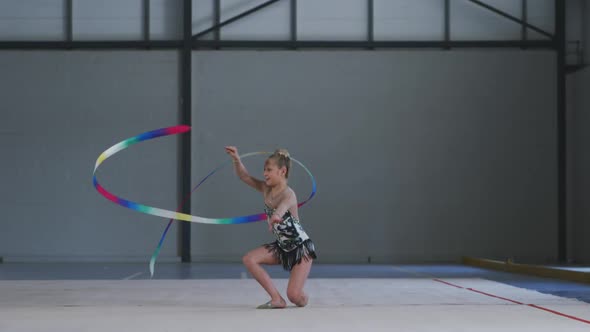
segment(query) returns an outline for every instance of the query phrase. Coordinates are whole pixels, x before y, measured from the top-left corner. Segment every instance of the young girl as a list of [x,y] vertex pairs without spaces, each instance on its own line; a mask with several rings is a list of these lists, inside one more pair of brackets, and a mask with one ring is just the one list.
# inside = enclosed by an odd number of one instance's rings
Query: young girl
[[287,181],[291,164],[289,153],[283,149],[276,150],[264,163],[264,181],[255,178],[250,175],[241,161],[236,147],[229,146],[224,149],[232,158],[236,173],[242,181],[263,194],[269,229],[276,236],[277,240],[248,252],[243,258],[243,262],[249,271],[271,297],[270,301],[257,307],[259,309],[277,309],[286,307],[286,302],[276,288],[267,272],[262,268],[261,264],[269,265],[282,264],[283,268],[290,272],[287,294],[288,300],[300,307],[304,307],[308,302],[308,296],[302,291],[312,265],[312,260],[316,258],[314,245],[299,223],[297,201],[295,193],[288,185]]

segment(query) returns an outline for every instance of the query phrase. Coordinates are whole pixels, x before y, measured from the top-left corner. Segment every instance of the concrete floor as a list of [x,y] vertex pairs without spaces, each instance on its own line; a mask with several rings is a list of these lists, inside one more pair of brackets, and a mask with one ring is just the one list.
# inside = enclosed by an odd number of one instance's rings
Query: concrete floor
[[[150,281],[145,264],[0,264],[0,331],[205,331],[367,331],[590,331],[590,303],[583,302],[590,290],[588,285],[502,273],[462,266],[388,265],[315,265],[305,288],[311,297],[309,306],[305,308],[290,307],[284,310],[256,310],[254,306],[268,301],[264,291],[236,264],[161,264],[157,266],[156,277]],[[288,274],[272,266],[270,272],[284,296]]]

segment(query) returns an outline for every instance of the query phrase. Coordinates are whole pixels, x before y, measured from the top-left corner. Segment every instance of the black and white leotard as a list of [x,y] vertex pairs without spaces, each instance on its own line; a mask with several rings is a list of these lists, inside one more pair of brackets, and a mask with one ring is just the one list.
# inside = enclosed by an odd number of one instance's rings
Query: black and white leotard
[[[275,255],[285,270],[290,271],[296,265],[300,263],[302,259],[308,260],[317,258],[314,245],[309,237],[302,227],[298,219],[294,218],[288,210],[283,216],[281,222],[273,224],[273,232],[277,240],[264,246]],[[270,219],[275,210],[267,206],[265,208],[266,215]]]

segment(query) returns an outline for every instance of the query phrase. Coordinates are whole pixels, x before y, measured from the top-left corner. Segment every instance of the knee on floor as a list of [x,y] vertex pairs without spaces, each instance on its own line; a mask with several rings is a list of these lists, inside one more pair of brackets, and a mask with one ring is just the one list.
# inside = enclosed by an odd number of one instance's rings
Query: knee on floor
[[287,296],[290,302],[297,304],[301,303],[303,299],[303,292],[300,290],[296,290],[288,289],[287,292]]

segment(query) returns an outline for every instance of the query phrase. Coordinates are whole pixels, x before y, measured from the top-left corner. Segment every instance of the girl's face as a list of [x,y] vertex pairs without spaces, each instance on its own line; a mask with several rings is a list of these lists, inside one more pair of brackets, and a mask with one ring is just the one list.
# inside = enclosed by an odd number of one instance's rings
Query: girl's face
[[279,168],[275,161],[273,159],[269,159],[265,162],[264,169],[264,176],[265,182],[267,186],[275,186],[285,179],[284,175],[286,171],[285,167]]

